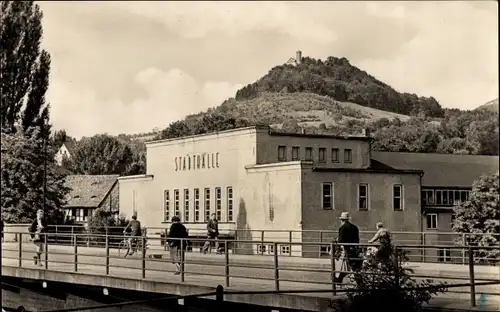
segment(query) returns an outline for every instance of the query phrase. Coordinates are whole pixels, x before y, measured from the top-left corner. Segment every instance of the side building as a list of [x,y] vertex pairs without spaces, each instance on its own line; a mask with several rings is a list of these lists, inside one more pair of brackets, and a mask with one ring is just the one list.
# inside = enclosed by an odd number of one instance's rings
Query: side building
[[97,208],[104,208],[118,215],[119,209],[119,192],[118,175],[70,175],[66,177],[66,185],[71,189],[68,195],[66,204],[63,208],[67,218],[73,219],[78,224],[83,224],[88,221]]
[[[394,168],[402,169],[415,168],[422,170],[425,174],[422,178],[421,194],[422,212],[421,232],[425,232],[421,240],[427,245],[449,245],[455,241],[467,243],[467,237],[452,233],[452,226],[454,218],[453,208],[459,203],[468,200],[473,182],[483,175],[496,173],[499,169],[499,156],[467,155],[417,153],[373,152],[372,156],[374,160],[382,162]],[[452,250],[448,248],[425,251],[430,261],[462,263],[468,259],[464,259],[465,252],[460,250]]]
[[[318,234],[312,230],[338,230],[340,213],[347,210],[361,229],[373,229],[376,222],[382,220],[391,230],[417,232],[421,230],[421,186],[422,170],[411,168],[396,168],[371,158],[371,138],[365,136],[355,137],[279,133],[273,132],[267,127],[251,127],[195,136],[151,142],[147,142],[147,174],[138,176],[120,177],[120,211],[128,216],[136,214],[147,228],[169,228],[171,216],[178,215],[187,227],[191,237],[206,237],[206,219],[214,212],[219,222],[221,236],[230,237],[240,240],[261,240],[261,230],[295,230],[292,239],[287,232],[278,232],[264,239],[285,242],[278,247],[280,254],[287,255],[291,253],[318,254],[318,246],[290,246],[287,242],[318,242]],[[233,252],[250,252],[273,253],[273,245],[248,246],[244,250],[238,249]]]

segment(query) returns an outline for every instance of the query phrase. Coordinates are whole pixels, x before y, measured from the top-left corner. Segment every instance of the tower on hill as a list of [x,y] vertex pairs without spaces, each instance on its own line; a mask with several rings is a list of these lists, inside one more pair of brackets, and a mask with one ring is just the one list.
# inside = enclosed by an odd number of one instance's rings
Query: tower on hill
[[302,63],[302,52],[299,50],[297,50],[296,53],[296,57],[294,58],[290,58],[286,64],[296,66]]

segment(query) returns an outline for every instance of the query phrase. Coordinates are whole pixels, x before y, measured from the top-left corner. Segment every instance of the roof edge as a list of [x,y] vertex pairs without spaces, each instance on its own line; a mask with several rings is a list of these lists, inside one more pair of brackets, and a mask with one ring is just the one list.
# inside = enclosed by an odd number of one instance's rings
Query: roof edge
[[331,168],[319,167],[315,167],[314,166],[313,171],[322,172],[350,172],[371,173],[375,173],[392,174],[396,173],[401,174],[418,174],[422,176],[425,172],[423,170],[413,169],[382,169],[360,168]]

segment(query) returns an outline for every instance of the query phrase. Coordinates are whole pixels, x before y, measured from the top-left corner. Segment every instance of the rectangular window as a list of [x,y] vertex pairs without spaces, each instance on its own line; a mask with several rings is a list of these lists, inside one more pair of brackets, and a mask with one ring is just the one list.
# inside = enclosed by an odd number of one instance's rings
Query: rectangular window
[[331,159],[333,163],[338,163],[339,161],[339,149],[337,148],[332,148],[331,153],[332,151],[332,154]]
[[326,161],[326,148],[319,148],[319,153],[318,157],[319,157],[318,161],[321,163],[325,163]]
[[174,215],[179,217],[180,215],[180,208],[179,195],[179,191],[180,190],[176,189],[174,191]]
[[438,216],[439,215],[431,213],[433,214],[427,214],[426,218],[427,220],[427,229],[437,229],[438,227]]
[[449,204],[448,197],[448,191],[444,191],[442,192],[443,196],[442,198],[443,202],[443,205],[447,205]]
[[312,161],[313,158],[312,153],[312,148],[310,147],[306,147],[305,150],[305,160],[308,161]]
[[333,190],[332,183],[322,183],[322,201],[321,206],[322,204],[322,209],[329,210],[333,209]]
[[441,195],[444,193],[440,190],[436,190],[435,193],[436,199],[435,204],[438,205],[443,205],[443,196]]
[[439,252],[438,261],[441,262],[451,262],[451,253],[450,249],[446,248],[441,248],[440,250],[439,248]]
[[394,185],[393,188],[393,208],[395,211],[399,211],[403,210],[403,189],[402,185]]
[[216,215],[217,221],[221,221],[222,213],[222,209],[221,200],[222,198],[221,193],[221,189],[222,188],[218,187],[216,189],[215,187],[216,199]]
[[200,220],[200,193],[198,188],[195,188],[194,191],[195,202],[194,204],[195,222],[199,222]]
[[205,221],[211,220],[210,219],[210,215],[211,213],[210,209],[211,201],[210,194],[210,190],[209,188],[205,188],[204,193],[205,191],[205,203],[204,207],[205,211]]
[[344,152],[344,163],[352,163],[352,150],[350,149],[345,149]]
[[280,253],[282,254],[289,255],[290,253],[290,245],[280,245]]
[[456,217],[455,213],[454,215],[453,213],[451,216],[450,228],[453,228],[453,224],[454,224]]
[[169,190],[165,190],[164,193],[164,222],[170,222],[170,201]]
[[468,200],[468,191],[460,191],[460,198],[462,202],[464,202]]
[[292,147],[292,161],[296,161],[300,159],[299,155],[300,151],[300,147]]
[[190,218],[189,209],[189,189],[184,189],[184,222],[189,222]]
[[286,161],[286,146],[278,146],[278,161]]
[[359,210],[368,210],[368,184],[359,184],[358,189],[358,206]]
[[271,244],[267,246],[268,255],[269,254],[274,254],[274,245]]
[[227,220],[228,222],[232,222],[233,220],[233,191],[232,187],[227,187]]
[[454,204],[457,205],[461,202],[460,195],[460,191],[456,190],[455,192],[454,190]]

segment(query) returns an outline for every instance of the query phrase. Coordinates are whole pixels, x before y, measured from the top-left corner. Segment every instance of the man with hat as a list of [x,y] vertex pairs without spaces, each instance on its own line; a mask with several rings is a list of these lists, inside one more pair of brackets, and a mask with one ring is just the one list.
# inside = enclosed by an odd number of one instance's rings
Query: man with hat
[[[356,244],[360,244],[359,231],[358,227],[350,222],[350,217],[348,212],[342,212],[339,218],[341,222],[341,226],[338,232],[338,243]],[[353,271],[358,271],[361,267],[363,261],[360,257],[359,249],[357,246],[347,245],[342,245],[347,264]],[[339,274],[338,278],[335,278],[335,282],[341,283],[347,274],[343,272]]]
[[37,248],[36,251],[36,256],[34,257],[34,261],[35,265],[43,266],[42,265],[41,255],[44,251],[44,247],[46,239],[45,235],[41,235],[44,233],[47,233],[47,228],[46,221],[44,216],[44,212],[42,209],[38,209],[36,214],[36,218],[31,225],[29,229],[30,235],[33,241]]

